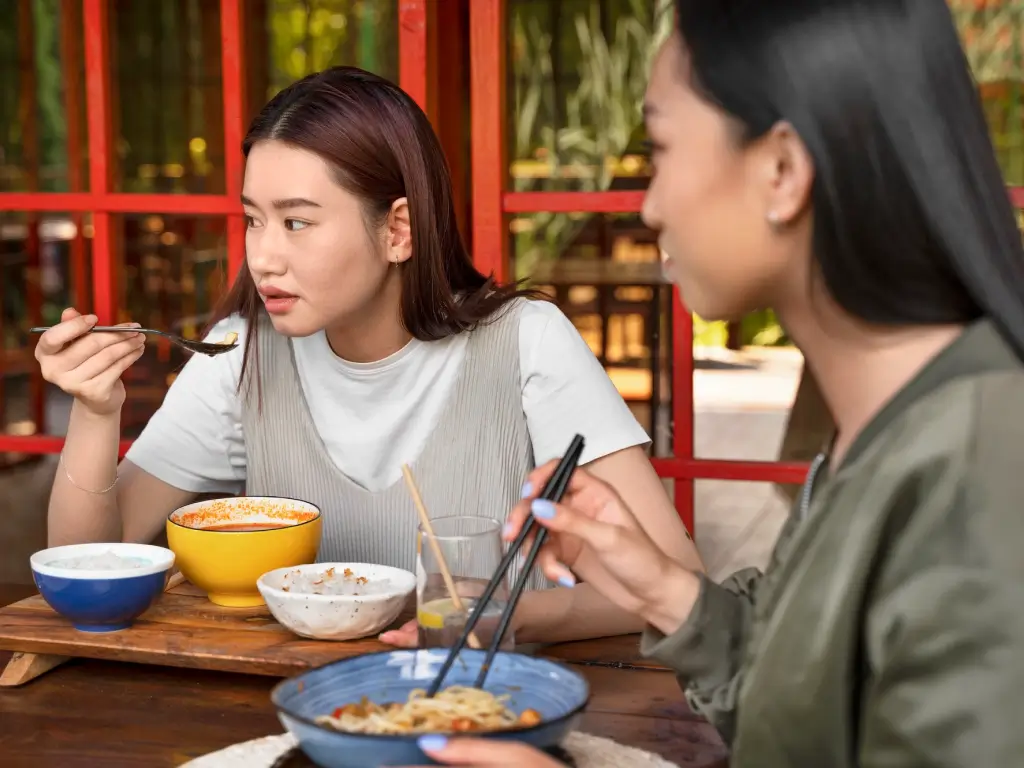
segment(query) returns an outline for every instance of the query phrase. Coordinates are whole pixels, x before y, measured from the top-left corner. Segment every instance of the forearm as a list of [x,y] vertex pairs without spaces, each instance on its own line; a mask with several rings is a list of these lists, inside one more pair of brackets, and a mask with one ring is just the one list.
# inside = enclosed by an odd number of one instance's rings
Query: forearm
[[63,466],[57,469],[48,509],[48,537],[50,546],[99,541],[120,541],[122,537],[122,524],[117,503],[117,489],[114,485],[117,474],[120,414],[100,415],[92,414],[76,402],[73,406],[62,458]]
[[643,619],[620,608],[601,595],[590,585],[582,583],[572,588],[556,588],[525,593],[520,601],[514,621],[517,642],[534,643],[566,642],[601,637],[606,637],[640,632],[644,626]]
[[691,707],[716,727],[727,743],[731,743],[734,730],[736,705],[741,678],[740,667],[751,623],[753,593],[760,576],[753,568],[732,576],[721,586],[702,575],[678,574],[667,580],[665,591],[643,612],[649,624],[642,638],[641,653],[656,660],[677,673]]

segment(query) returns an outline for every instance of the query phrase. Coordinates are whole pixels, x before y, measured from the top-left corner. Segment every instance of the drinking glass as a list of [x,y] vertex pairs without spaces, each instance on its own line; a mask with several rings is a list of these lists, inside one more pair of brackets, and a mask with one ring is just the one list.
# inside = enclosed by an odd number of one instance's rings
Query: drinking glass
[[[463,610],[459,610],[451,598],[433,547],[428,540],[428,534],[419,526],[417,536],[417,622],[420,648],[448,648],[455,644],[464,630],[468,615],[477,608],[477,599],[487,586],[502,558],[501,524],[493,519],[468,516],[434,518],[431,522],[436,540],[454,582],[456,594],[461,598]],[[507,582],[503,579],[473,630],[483,647],[487,647],[492,639],[509,596]],[[501,650],[511,650],[515,647],[511,626],[502,641]]]

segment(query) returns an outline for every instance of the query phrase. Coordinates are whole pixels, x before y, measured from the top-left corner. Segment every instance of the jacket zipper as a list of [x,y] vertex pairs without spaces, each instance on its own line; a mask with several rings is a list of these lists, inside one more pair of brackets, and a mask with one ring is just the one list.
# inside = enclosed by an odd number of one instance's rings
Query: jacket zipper
[[799,518],[801,522],[805,520],[809,512],[815,483],[817,476],[827,457],[826,452],[817,454],[810,467],[808,473],[802,492],[799,509]]

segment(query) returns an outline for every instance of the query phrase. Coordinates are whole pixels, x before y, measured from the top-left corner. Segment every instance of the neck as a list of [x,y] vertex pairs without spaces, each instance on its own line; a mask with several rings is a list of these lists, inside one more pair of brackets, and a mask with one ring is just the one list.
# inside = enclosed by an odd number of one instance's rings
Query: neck
[[870,326],[851,318],[828,300],[817,301],[778,310],[779,319],[804,354],[806,364],[813,374],[834,420],[837,432],[831,458],[832,467],[837,467],[858,435],[891,399],[961,333],[963,325],[943,325],[892,327]]
[[327,340],[333,352],[344,360],[356,363],[377,362],[402,349],[413,338],[402,323],[400,313],[400,282],[395,274],[389,276],[377,297],[366,306],[326,329]]

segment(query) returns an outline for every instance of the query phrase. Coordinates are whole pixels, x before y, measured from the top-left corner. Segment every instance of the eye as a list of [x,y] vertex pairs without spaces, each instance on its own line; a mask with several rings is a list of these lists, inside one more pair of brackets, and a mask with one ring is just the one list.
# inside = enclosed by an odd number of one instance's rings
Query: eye
[[642,144],[644,151],[649,155],[653,156],[663,151],[662,145],[655,141],[647,138]]
[[304,221],[297,219],[290,218],[285,220],[285,227],[288,231],[295,232],[300,231],[310,226],[309,222]]
[[244,214],[244,218],[247,228],[251,229],[259,226],[259,224],[253,216],[248,214]]

